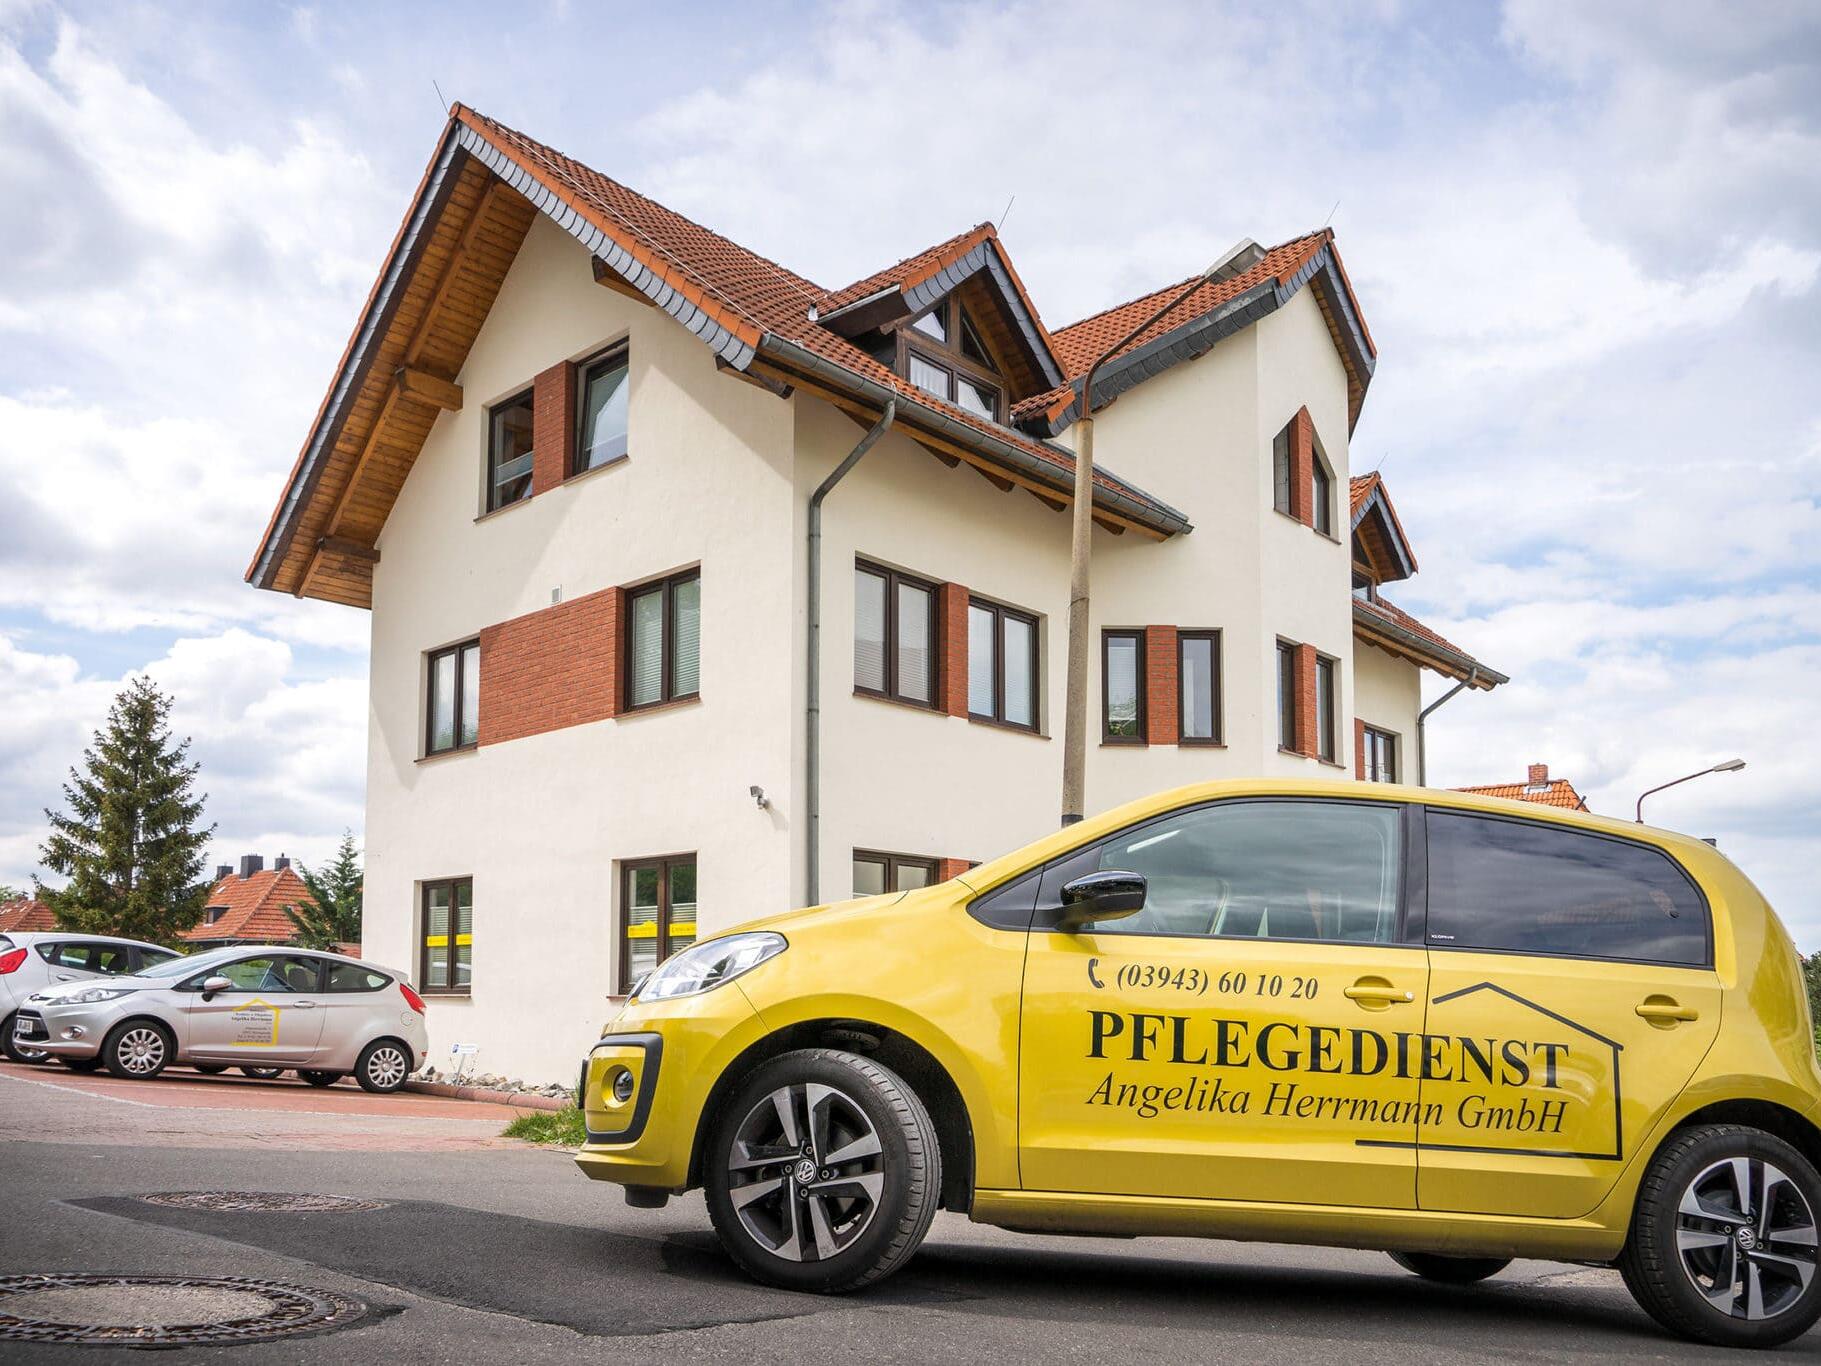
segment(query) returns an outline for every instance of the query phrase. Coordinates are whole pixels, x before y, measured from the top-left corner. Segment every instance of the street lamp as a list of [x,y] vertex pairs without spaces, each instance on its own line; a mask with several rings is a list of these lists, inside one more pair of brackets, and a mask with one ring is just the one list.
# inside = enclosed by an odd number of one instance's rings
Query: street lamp
[[1072,514],[1071,575],[1068,626],[1061,823],[1065,827],[1082,820],[1084,803],[1089,610],[1089,574],[1091,551],[1094,423],[1091,400],[1092,383],[1099,368],[1253,247],[1249,240],[1240,243],[1187,284],[1147,318],[1094,360],[1085,374],[1081,391]]
[[1653,794],[1674,786],[1711,773],[1734,772],[1742,770],[1747,766],[1743,759],[1734,758],[1647,790],[1637,798],[1635,817],[1637,823],[1642,823],[1642,806],[1645,798]]

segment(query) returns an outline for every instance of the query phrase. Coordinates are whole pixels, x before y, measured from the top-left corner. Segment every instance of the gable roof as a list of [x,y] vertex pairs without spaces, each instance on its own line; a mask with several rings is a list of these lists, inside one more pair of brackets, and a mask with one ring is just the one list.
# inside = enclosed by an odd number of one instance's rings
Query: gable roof
[[[371,293],[246,577],[256,586],[369,606],[376,537],[443,403],[460,406],[456,377],[531,221],[540,211],[587,248],[616,283],[669,314],[709,346],[722,364],[775,387],[797,386],[870,421],[895,400],[900,429],[925,444],[1065,505],[1072,498],[1074,457],[1067,449],[990,421],[926,393],[818,320],[829,290],[504,125],[457,103]],[[1191,529],[1183,513],[1099,467],[1093,483],[1097,518],[1161,538]],[[1019,301],[1047,355],[1050,345],[996,238],[990,232],[966,250],[983,268],[1004,274],[1006,298]],[[933,258],[922,252],[899,272],[913,288],[929,283]],[[973,234],[946,243],[952,253]],[[420,371],[435,384],[412,382]]]
[[1375,472],[1350,478],[1350,522],[1355,545],[1383,582],[1405,579],[1416,573],[1417,565],[1413,550],[1404,532],[1381,476]]
[[[1218,341],[1276,311],[1307,284],[1314,284],[1315,296],[1348,374],[1350,428],[1356,422],[1376,361],[1376,351],[1334,243],[1333,231],[1325,228],[1268,248],[1246,268],[1204,284],[1172,311],[1119,350],[1096,372],[1093,405],[1097,410],[1128,389],[1179,362],[1203,354]],[[1058,330],[1053,337],[1069,383],[1018,404],[1013,419],[1035,431],[1056,434],[1080,415],[1080,384],[1093,362],[1195,277],[1187,277]]]
[[1552,779],[1540,784],[1516,783],[1461,787],[1452,790],[1468,794],[1498,797],[1552,807],[1585,811],[1589,809],[1585,800],[1567,779]]
[[58,929],[55,917],[50,907],[33,897],[23,896],[0,905],[0,933],[15,932],[48,932]]
[[1422,622],[1380,596],[1371,600],[1356,596],[1352,599],[1354,635],[1394,655],[1485,691],[1510,681],[1508,677],[1484,664]]
[[179,937],[190,942],[241,940],[256,942],[293,942],[297,929],[285,912],[286,905],[316,904],[302,878],[290,867],[262,870],[244,878],[234,874],[219,880],[211,890],[206,902],[207,909],[223,908],[223,913],[213,921],[206,919]]

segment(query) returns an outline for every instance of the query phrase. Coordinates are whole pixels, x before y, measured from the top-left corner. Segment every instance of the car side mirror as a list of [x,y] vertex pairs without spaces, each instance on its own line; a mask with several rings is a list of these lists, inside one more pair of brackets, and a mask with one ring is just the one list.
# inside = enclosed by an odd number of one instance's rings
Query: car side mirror
[[1146,901],[1147,881],[1143,875],[1131,872],[1110,870],[1090,873],[1066,883],[1061,890],[1063,905],[1060,926],[1066,931],[1076,931],[1098,922],[1123,919],[1142,911]]
[[205,979],[201,985],[202,996],[205,1000],[220,992],[232,990],[234,986],[233,981],[225,976],[216,975]]

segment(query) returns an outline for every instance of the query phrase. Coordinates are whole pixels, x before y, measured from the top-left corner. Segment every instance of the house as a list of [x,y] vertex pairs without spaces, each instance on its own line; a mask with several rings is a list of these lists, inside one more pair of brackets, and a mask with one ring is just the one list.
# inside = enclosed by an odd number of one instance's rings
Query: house
[[1494,796],[1544,805],[1584,811],[1589,810],[1585,799],[1567,779],[1550,778],[1548,764],[1533,763],[1528,766],[1526,782],[1463,787],[1454,790],[1473,794]]
[[265,868],[263,855],[243,855],[237,869],[232,865],[218,865],[201,923],[179,936],[191,952],[234,944],[279,944],[296,942],[296,928],[284,909],[290,905],[315,905],[314,898],[288,858],[279,855],[270,869]]
[[[253,585],[372,612],[365,934],[370,955],[415,966],[436,1049],[475,1043],[488,1071],[564,1080],[621,992],[694,936],[795,905],[928,884],[1053,829],[1058,821],[1074,438],[1086,368],[1168,294],[1162,290],[1051,333],[992,224],[982,224],[854,283],[831,289],[734,243],[507,126],[456,105],[247,571]],[[1378,357],[1332,233],[1321,229],[1268,249],[1245,242],[1185,304],[1099,369],[1091,397],[1097,417],[1089,809],[1190,780],[1265,773],[1402,778],[1417,735],[1423,670],[1484,692],[1506,679],[1384,599],[1417,565],[1382,479],[1352,480],[1347,446]]]
[[57,930],[55,915],[49,906],[31,896],[21,896],[0,904],[0,934],[12,932],[45,932]]

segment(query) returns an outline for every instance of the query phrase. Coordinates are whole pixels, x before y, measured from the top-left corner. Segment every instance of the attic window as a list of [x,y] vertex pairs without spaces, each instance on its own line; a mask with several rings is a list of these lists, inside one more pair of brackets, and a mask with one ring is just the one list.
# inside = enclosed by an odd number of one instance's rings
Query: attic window
[[[898,371],[919,388],[990,422],[1004,422],[1004,388],[977,329],[961,305],[950,295],[898,333]],[[958,338],[959,346],[950,346],[949,338]]]
[[531,494],[533,454],[533,392],[528,390],[515,397],[493,407],[489,414],[487,510],[493,511],[526,498]]
[[946,343],[949,338],[945,318],[947,303],[946,298],[932,310],[913,322],[912,327],[939,342]]
[[988,370],[996,370],[984,345],[981,341],[971,319],[964,310],[958,309],[960,316],[960,350],[962,355],[976,364]]
[[215,924],[224,916],[228,908],[224,906],[210,906],[205,908],[206,924]]

